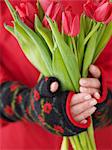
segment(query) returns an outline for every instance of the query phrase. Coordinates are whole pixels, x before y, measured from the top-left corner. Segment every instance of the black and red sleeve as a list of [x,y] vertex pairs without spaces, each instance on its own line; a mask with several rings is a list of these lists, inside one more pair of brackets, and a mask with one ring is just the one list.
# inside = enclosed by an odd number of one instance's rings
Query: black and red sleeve
[[69,99],[70,101],[70,92],[66,91],[62,92],[61,90],[61,86],[59,86],[59,89],[54,93],[50,92],[50,84],[55,81],[56,81],[60,84],[60,83],[56,78],[52,77],[48,78],[42,78],[35,87],[31,89],[24,85],[20,84],[17,82],[6,82],[0,85],[0,117],[10,122],[14,122],[20,120],[24,121],[25,120],[26,120],[37,123],[37,122],[42,126],[51,132],[55,134],[61,135],[64,136],[70,136],[75,135],[81,132],[86,130],[86,127],[82,128],[72,123],[69,118],[66,112],[66,103]]
[[94,127],[96,128],[100,127],[99,128],[106,126],[112,125],[112,90],[109,90],[108,88],[108,92],[106,93],[108,93],[106,98],[103,102],[96,105],[97,109],[95,113],[93,115],[93,119]]

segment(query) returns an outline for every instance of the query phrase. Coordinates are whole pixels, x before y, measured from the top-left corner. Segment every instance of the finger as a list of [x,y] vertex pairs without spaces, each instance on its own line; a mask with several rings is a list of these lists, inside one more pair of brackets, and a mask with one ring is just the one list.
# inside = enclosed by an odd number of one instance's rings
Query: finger
[[80,122],[82,124],[86,124],[87,122],[87,120],[85,119]]
[[71,104],[70,105],[72,106],[79,103],[83,102],[92,98],[90,94],[84,93],[77,93],[79,94],[74,94],[74,95],[71,100]]
[[88,109],[97,104],[97,103],[96,99],[92,98],[91,100],[83,102],[79,104],[75,105],[71,107],[71,112],[73,116],[75,116],[83,112]]
[[95,97],[93,98],[100,99],[100,97],[101,97],[99,92],[96,92],[96,94],[95,92],[93,96]]
[[81,78],[79,82],[81,86],[85,87],[89,88],[87,87],[94,88],[100,88],[101,86],[101,84],[99,80],[95,78]]
[[91,88],[80,87],[80,92],[83,93],[87,93],[91,95],[94,95],[96,93],[100,93],[100,90],[99,89]]
[[58,82],[54,81],[56,82],[51,83],[50,87],[50,91],[53,93],[57,91],[59,87],[59,86]]
[[79,122],[87,118],[93,114],[96,110],[96,107],[91,107],[93,108],[90,108],[84,112],[79,115],[75,116],[74,119]]
[[93,77],[98,78],[100,78],[101,74],[101,73],[100,69],[96,66],[94,65],[90,65],[89,70],[89,71]]

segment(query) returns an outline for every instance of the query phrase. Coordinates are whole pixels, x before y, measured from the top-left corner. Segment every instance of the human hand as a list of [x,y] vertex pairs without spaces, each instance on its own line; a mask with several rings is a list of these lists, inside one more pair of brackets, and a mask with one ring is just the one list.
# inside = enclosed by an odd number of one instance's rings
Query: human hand
[[92,77],[93,78],[81,78],[80,81],[80,92],[82,93],[86,93],[91,94],[94,98],[99,99],[100,97],[100,92],[101,84],[99,80],[100,76],[101,76],[101,72],[99,68],[98,67],[94,65],[90,65],[89,72],[91,73]]
[[89,69],[89,71],[93,77],[94,78],[81,78],[80,81],[80,92],[79,94],[75,94],[72,98],[71,103],[71,111],[73,118],[77,121],[81,123],[87,123],[87,122],[86,118],[90,116],[94,113],[96,109],[95,105],[97,104],[97,100],[95,100],[100,98],[100,90],[101,84],[99,80],[100,76],[101,76],[101,72],[99,68],[93,65],[91,65]]
[[[79,122],[83,124],[87,123],[87,122],[86,118],[90,116],[94,113],[96,109],[95,105],[97,104],[97,100],[95,100],[100,98],[100,90],[101,84],[99,80],[100,76],[101,76],[101,72],[98,67],[97,67],[93,65],[91,65],[89,69],[89,71],[93,77],[94,78],[81,78],[79,84],[80,82],[80,93],[76,94],[72,97],[71,104],[71,113],[74,119]],[[53,82],[50,87],[51,92],[55,92],[58,88],[59,86],[57,82]]]

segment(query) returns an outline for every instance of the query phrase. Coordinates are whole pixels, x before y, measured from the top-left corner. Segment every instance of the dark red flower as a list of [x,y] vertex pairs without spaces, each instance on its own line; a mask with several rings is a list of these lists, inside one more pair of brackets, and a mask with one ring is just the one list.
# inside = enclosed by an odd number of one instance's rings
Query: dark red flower
[[19,86],[19,84],[12,84],[10,87],[11,92],[15,91]]
[[46,102],[43,107],[43,111],[48,114],[50,114],[52,110],[52,104],[48,102]]
[[96,20],[96,21],[105,23],[106,24],[110,22],[111,20],[112,22],[112,3],[110,2],[108,1],[110,0],[101,0],[103,1],[99,0],[94,1],[96,0],[90,0],[85,4],[84,5],[84,10],[87,16],[91,17],[91,18]]
[[34,97],[35,101],[38,101],[40,99],[40,95],[38,91],[36,90],[34,90]]
[[44,8],[45,13],[47,9],[51,3],[52,2],[56,1],[54,2],[60,2],[62,6],[64,9],[70,5],[71,6],[73,11],[77,14],[81,14],[83,9],[82,8],[82,7],[85,2],[85,0],[39,0],[40,4],[41,3],[43,10]]
[[79,15],[74,15],[71,10],[67,10],[63,12],[62,15],[62,26],[64,33],[68,35],[73,37],[77,35],[78,33],[79,35],[80,29],[80,22]]
[[54,127],[55,131],[59,132],[63,134],[64,133],[64,129],[59,125],[54,125]]
[[4,110],[6,113],[7,114],[11,116],[13,115],[13,111],[11,107],[7,105],[4,109]]
[[20,5],[19,6],[15,6],[16,10],[19,14],[21,19],[22,19],[22,21],[26,23],[29,27],[33,28],[34,26],[34,18],[36,13],[37,15],[38,10],[37,12],[36,4],[36,0],[31,1],[33,2],[26,0],[21,0]]
[[22,96],[20,95],[18,95],[16,99],[17,104],[23,103],[22,102]]
[[45,125],[45,122],[44,117],[43,119],[41,115],[38,115],[38,118],[43,125]]

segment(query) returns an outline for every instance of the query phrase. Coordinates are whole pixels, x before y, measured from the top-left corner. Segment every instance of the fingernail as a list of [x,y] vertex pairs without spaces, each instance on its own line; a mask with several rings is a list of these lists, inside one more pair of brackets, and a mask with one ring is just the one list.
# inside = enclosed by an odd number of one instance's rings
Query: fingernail
[[93,107],[90,111],[89,113],[92,114],[96,111],[96,107]]
[[82,87],[80,87],[80,92],[86,92],[86,88]]
[[90,103],[90,106],[93,106],[97,104],[97,101],[96,100],[92,100]]
[[88,95],[83,98],[86,100],[87,100],[91,99],[91,95]]
[[83,124],[86,124],[87,122],[87,120],[84,120],[79,123]]
[[94,95],[95,98],[100,99],[100,95],[97,91]]
[[80,83],[81,85],[85,85],[86,84],[86,80],[82,79],[81,78]]

